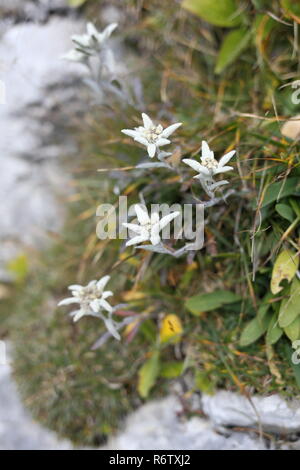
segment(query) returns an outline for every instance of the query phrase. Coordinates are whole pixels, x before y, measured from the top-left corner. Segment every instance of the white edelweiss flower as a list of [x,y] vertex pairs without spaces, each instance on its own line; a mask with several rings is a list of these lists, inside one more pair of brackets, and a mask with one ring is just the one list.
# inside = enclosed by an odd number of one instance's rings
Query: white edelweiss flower
[[111,276],[104,276],[99,281],[95,280],[89,282],[86,286],[76,285],[71,285],[67,288],[72,292],[72,297],[66,298],[59,302],[58,306],[73,304],[74,303],[78,303],[80,307],[78,310],[71,312],[74,322],[78,321],[82,317],[86,315],[100,316],[103,320],[101,313],[104,310],[111,314],[113,309],[107,301],[106,299],[114,294],[110,291],[103,291]]
[[71,62],[75,62],[84,63],[87,59],[87,55],[82,52],[75,49],[72,49],[67,53],[61,56],[62,61],[63,60],[66,60]]
[[87,48],[97,50],[102,47],[107,40],[118,25],[115,23],[109,24],[101,33],[97,30],[93,23],[89,22],[87,25],[87,33],[80,35],[73,35],[71,38],[74,43],[83,49]]
[[160,147],[170,144],[171,142],[168,138],[173,132],[183,124],[181,123],[176,123],[171,125],[164,129],[161,124],[155,125],[148,115],[142,112],[143,126],[138,127],[134,129],[123,129],[121,132],[131,137],[136,141],[147,147],[147,151],[150,158],[153,158]]
[[128,241],[127,240],[126,246],[129,246],[141,243],[146,241],[150,241],[153,246],[157,245],[161,242],[160,231],[166,226],[181,213],[177,211],[167,215],[160,219],[159,218],[159,214],[156,212],[152,213],[150,218],[146,209],[145,211],[140,205],[136,204],[135,207],[135,211],[138,219],[139,225],[131,223],[123,223],[123,225],[138,235],[135,236]]
[[214,175],[232,170],[234,168],[226,165],[236,152],[235,150],[231,151],[226,154],[218,161],[214,158],[214,152],[210,150],[210,149],[206,141],[202,141],[202,150],[201,163],[191,159],[183,159],[183,162],[188,165],[192,168],[199,173],[193,178],[206,179],[211,179]]

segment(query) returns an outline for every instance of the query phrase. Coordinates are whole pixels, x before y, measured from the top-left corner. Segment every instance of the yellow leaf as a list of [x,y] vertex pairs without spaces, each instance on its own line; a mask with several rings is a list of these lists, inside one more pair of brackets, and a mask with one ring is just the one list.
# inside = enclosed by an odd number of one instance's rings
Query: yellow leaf
[[145,298],[146,294],[142,292],[134,290],[132,290],[124,292],[122,296],[123,300],[128,302],[130,301],[139,300]]
[[177,315],[173,314],[169,314],[164,317],[160,330],[160,341],[162,342],[166,342],[172,340],[175,342],[179,340],[183,330],[181,321],[179,317]]
[[282,290],[280,284],[282,280],[287,279],[289,283],[293,278],[298,268],[299,264],[299,259],[298,255],[293,252],[289,250],[283,250],[279,255],[276,260],[273,269],[271,283],[271,293],[276,294]]

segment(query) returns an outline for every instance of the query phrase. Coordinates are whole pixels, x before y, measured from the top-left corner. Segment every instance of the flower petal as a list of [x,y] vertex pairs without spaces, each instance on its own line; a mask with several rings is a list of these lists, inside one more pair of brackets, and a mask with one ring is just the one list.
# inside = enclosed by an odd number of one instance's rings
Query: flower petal
[[236,152],[235,150],[229,152],[228,153],[221,157],[221,159],[219,161],[219,166],[221,167],[227,164],[232,157],[233,157]]
[[158,226],[154,226],[151,232],[150,240],[152,244],[154,246],[159,244],[161,240],[159,233],[159,224],[156,225]]
[[110,277],[111,276],[107,275],[103,277],[97,282],[97,290],[98,288],[101,292],[103,290],[110,278]]
[[206,140],[202,140],[202,144],[201,151],[202,158],[213,157],[214,153],[210,150],[208,143],[207,144]]
[[122,129],[121,132],[126,135],[131,136],[129,137],[135,138],[139,136],[139,132],[135,130],[129,129]]
[[103,299],[105,299],[113,295],[113,292],[111,291],[105,291],[104,293],[103,291],[102,298]]
[[90,308],[91,306],[92,311],[96,313],[99,312],[100,308],[100,301],[99,299],[95,299],[89,303]]
[[196,171],[200,173],[202,173],[206,175],[210,175],[210,173],[208,169],[195,160],[189,159],[183,159],[182,161],[186,164],[188,165]]
[[58,306],[62,306],[71,304],[75,303],[79,303],[78,299],[77,299],[73,297],[69,297],[71,298],[66,298],[62,300],[58,303]]
[[76,322],[86,314],[82,309],[78,310],[77,310],[73,312],[71,312],[71,316],[73,317],[73,321]]
[[143,124],[146,130],[147,129],[148,129],[152,127],[153,125],[153,123],[151,119],[147,114],[143,113],[142,114]]
[[177,217],[180,213],[181,212],[177,211],[170,214],[168,214],[161,219],[159,223],[160,230],[161,230],[168,225],[171,221]]
[[136,236],[126,242],[126,245],[127,247],[130,246],[141,243],[145,241],[149,240],[149,237],[141,236]]
[[112,312],[112,307],[106,300],[101,298],[99,301],[99,305],[107,311],[110,312]]
[[103,320],[108,331],[115,339],[120,340],[121,338],[116,328],[115,323],[111,318],[103,318]]
[[165,138],[160,138],[157,140],[155,145],[158,147],[164,146],[170,144],[171,142],[171,141]]
[[153,158],[156,152],[156,145],[154,144],[149,144],[147,147],[147,151],[150,158]]
[[117,28],[118,24],[119,23],[111,23],[103,30],[102,34],[103,40],[105,40],[109,38],[113,31]]
[[135,204],[134,208],[139,222],[142,225],[148,224],[150,223],[150,219],[148,214],[147,209],[143,209],[139,204]]
[[165,129],[164,129],[162,133],[161,132],[162,137],[168,137],[179,128],[182,124],[183,123],[176,123],[169,126]]
[[138,224],[127,223],[123,223],[122,225],[132,231],[136,233],[140,234],[142,230],[141,226],[137,225]]
[[233,167],[229,166],[225,166],[223,167],[218,167],[215,171],[214,169],[214,174],[217,174],[233,170]]
[[142,144],[143,145],[145,145],[147,147],[149,144],[148,140],[144,137],[140,135],[139,135],[135,137],[134,140]]

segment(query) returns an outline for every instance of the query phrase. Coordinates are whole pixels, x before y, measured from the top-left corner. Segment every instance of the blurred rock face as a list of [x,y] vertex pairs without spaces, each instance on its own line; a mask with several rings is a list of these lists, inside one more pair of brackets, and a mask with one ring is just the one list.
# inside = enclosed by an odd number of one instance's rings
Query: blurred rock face
[[62,224],[62,205],[57,203],[56,195],[65,190],[68,177],[61,168],[59,157],[71,156],[76,150],[71,136],[67,129],[72,123],[72,119],[81,112],[82,104],[79,80],[86,71],[81,64],[67,64],[58,58],[70,48],[70,35],[81,30],[82,26],[78,21],[54,16],[45,24],[37,24],[33,22],[20,23],[9,27],[0,39],[0,76],[2,104],[0,104],[0,124],[1,128],[0,149],[1,166],[0,179],[0,279],[5,280],[8,276],[4,268],[8,260],[30,246],[43,246],[45,239],[45,230],[57,231]]

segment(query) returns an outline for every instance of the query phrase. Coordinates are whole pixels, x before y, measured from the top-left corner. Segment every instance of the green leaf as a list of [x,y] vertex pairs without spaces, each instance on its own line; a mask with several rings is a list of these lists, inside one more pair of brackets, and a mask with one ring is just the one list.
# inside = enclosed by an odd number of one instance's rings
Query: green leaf
[[13,259],[7,264],[7,268],[8,270],[13,276],[17,282],[23,282],[25,279],[28,273],[28,260],[26,255],[22,254]]
[[292,0],[280,0],[280,3],[283,9],[286,14],[297,22],[300,23],[300,5],[298,1]]
[[277,182],[268,186],[264,196],[263,202],[261,207],[264,207],[269,204],[284,197],[289,196],[295,194],[299,194],[300,183],[300,179],[296,177],[292,177],[284,181]]
[[265,315],[261,320],[257,317],[252,320],[247,324],[242,333],[240,340],[240,346],[247,346],[251,344],[261,337],[266,331],[269,325],[270,321],[270,315]]
[[86,0],[68,0],[68,3],[70,7],[77,8],[81,6],[88,1]]
[[184,363],[181,361],[171,361],[164,363],[161,365],[160,374],[161,377],[170,379],[178,377],[182,374],[183,370]]
[[195,378],[195,387],[204,393],[211,395],[214,391],[214,387],[212,382],[210,381],[208,376],[206,372],[202,371],[196,371]]
[[267,344],[272,345],[276,343],[279,340],[283,333],[283,331],[278,325],[278,317],[277,313],[274,313],[269,324],[267,332],[266,339]]
[[276,259],[272,272],[271,284],[270,285],[272,294],[278,294],[282,289],[281,283],[285,278],[289,283],[295,275],[299,265],[299,256],[291,250],[283,250]]
[[294,213],[291,207],[286,204],[281,204],[283,203],[275,205],[275,208],[278,214],[282,217],[286,219],[290,222],[292,223],[294,221],[295,217]]
[[143,365],[140,369],[138,373],[138,392],[142,398],[147,398],[151,389],[154,385],[159,374],[160,367],[159,358],[159,352],[155,351],[150,358]]
[[300,316],[296,317],[294,321],[284,328],[284,331],[285,333],[292,342],[297,340],[300,339]]
[[279,325],[283,328],[288,327],[300,314],[300,281],[295,277],[293,281],[291,286],[290,295],[287,299],[283,299],[281,303],[279,314]]
[[242,298],[236,294],[229,291],[218,290],[211,293],[204,294],[200,293],[192,297],[186,301],[185,306],[189,311],[195,315],[199,315],[204,312],[211,311],[219,308],[223,305],[233,303],[238,301]]
[[233,27],[239,25],[241,22],[241,15],[238,10],[237,3],[233,0],[223,0],[219,1],[205,0],[183,0],[182,7],[186,9],[200,17],[204,20],[216,26],[227,27]]
[[221,73],[224,69],[236,59],[247,46],[249,42],[252,33],[244,28],[241,28],[236,30],[229,32],[226,36],[223,42],[217,58],[215,70],[217,74]]

